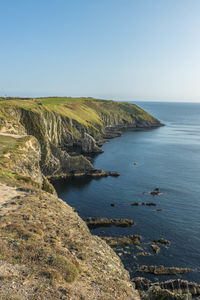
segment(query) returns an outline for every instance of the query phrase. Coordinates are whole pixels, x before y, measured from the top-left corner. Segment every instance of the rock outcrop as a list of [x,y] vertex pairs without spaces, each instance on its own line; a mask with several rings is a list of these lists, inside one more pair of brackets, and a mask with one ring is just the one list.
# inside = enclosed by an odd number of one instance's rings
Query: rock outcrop
[[[78,99],[66,98],[16,99],[9,98],[0,100],[0,238],[0,299],[54,299],[77,300],[81,299],[94,300],[100,299],[139,300],[140,296],[131,282],[128,273],[124,268],[119,258],[104,240],[91,234],[85,222],[65,203],[56,196],[56,192],[48,180],[51,176],[118,176],[117,172],[108,172],[94,169],[86,155],[102,152],[98,145],[103,142],[106,135],[110,138],[120,134],[120,129],[143,127],[156,127],[161,126],[160,122],[135,105],[99,100],[82,98]],[[134,224],[134,220],[116,220],[108,221],[104,220],[87,224],[91,226],[130,226]]]
[[164,281],[165,282],[153,282],[150,280],[146,278],[142,277],[136,277],[132,279],[132,281],[135,285],[136,289],[140,291],[141,294],[143,294],[143,292],[148,290],[150,287],[154,286],[158,286],[162,289],[166,289],[172,292],[180,294],[186,294],[190,293],[192,296],[196,296],[200,295],[200,284],[199,284],[195,282],[190,282],[186,280],[177,279]]
[[173,293],[167,290],[159,288],[160,287],[152,287],[142,296],[142,300],[192,300],[192,296],[189,293],[181,295],[176,293]]
[[92,229],[102,227],[118,226],[119,227],[128,227],[134,225],[134,221],[133,220],[125,219],[117,219],[99,218],[95,218],[89,217],[91,218],[87,218],[85,221],[88,227]]
[[100,238],[91,234],[85,223],[73,210],[70,206],[55,196],[34,187],[26,183],[15,188],[5,184],[0,184],[0,213],[1,217],[0,222],[0,247],[1,251],[0,264],[0,276],[1,280],[0,291],[0,299],[18,299],[22,300],[33,299],[57,299],[78,300],[82,299],[93,300],[102,299],[137,300],[141,299],[131,283],[128,272],[124,268],[119,258],[109,246]]
[[133,244],[136,245],[140,244],[141,236],[139,235],[127,235],[129,236],[115,237],[101,237],[109,246],[114,247],[125,245],[129,245]]
[[85,98],[76,99],[70,98],[45,98],[41,99],[7,99],[0,102],[0,132],[31,135],[37,139],[40,145],[41,151],[41,156],[40,165],[43,175],[48,176],[62,176],[64,175],[73,176],[77,174],[85,174],[93,170],[93,166],[86,156],[89,154],[99,153],[103,151],[97,145],[106,138],[110,138],[119,135],[119,129],[143,127],[158,127],[162,125],[159,121],[135,105],[127,103],[122,103]]
[[155,265],[149,266],[144,265],[140,266],[136,269],[137,271],[138,272],[154,274],[161,275],[170,275],[183,274],[188,273],[193,271],[192,269],[188,268],[169,267],[164,267],[163,265],[157,266],[153,266]]

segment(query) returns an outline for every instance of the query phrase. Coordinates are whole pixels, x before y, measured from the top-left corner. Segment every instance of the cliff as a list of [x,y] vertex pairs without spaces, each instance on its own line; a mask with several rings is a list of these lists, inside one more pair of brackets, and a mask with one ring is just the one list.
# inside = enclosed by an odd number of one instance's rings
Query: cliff
[[57,197],[54,188],[49,182],[46,176],[59,175],[64,174],[70,176],[88,174],[95,171],[91,163],[84,155],[101,152],[99,146],[104,140],[105,136],[113,137],[118,133],[119,129],[140,127],[161,126],[158,121],[135,105],[91,99],[53,98],[39,99],[4,99],[0,101],[0,242],[0,299],[85,299],[89,300],[126,299],[139,300],[140,298],[119,258],[109,246],[101,238],[91,235],[85,223],[69,206]]
[[41,156],[40,165],[42,173],[46,176],[67,175],[78,175],[92,173],[93,167],[85,155],[103,152],[99,147],[106,138],[114,137],[119,134],[119,129],[136,128],[142,127],[145,128],[161,126],[160,122],[137,106],[133,104],[87,98],[40,98],[36,99],[0,99],[0,131],[4,133],[27,135],[32,135],[40,142]]

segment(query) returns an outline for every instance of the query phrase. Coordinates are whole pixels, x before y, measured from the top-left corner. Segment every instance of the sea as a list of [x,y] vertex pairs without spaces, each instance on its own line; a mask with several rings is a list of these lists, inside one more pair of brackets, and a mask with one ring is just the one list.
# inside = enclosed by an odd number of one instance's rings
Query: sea
[[[160,120],[166,126],[153,129],[123,131],[122,136],[112,139],[103,145],[104,153],[100,154],[94,158],[94,167],[106,170],[120,172],[120,177],[110,177],[97,179],[83,178],[59,181],[54,184],[59,196],[76,210],[83,219],[90,217],[123,218],[133,219],[136,224],[127,228],[112,227],[93,229],[91,233],[101,236],[120,236],[138,234],[142,236],[140,245],[118,247],[113,249],[118,253],[125,267],[130,273],[131,277],[147,277],[153,281],[180,278],[200,283],[200,103],[142,102],[133,102]],[[163,265],[167,267],[190,267],[193,271],[183,275],[157,275],[145,274],[137,272],[137,267],[142,265]],[[158,255],[152,253],[151,243],[158,238],[164,238],[170,241],[170,245],[159,245],[160,251]],[[135,202],[154,202],[157,206],[131,206]],[[153,197],[149,192],[159,187],[161,194]],[[138,256],[137,252],[151,252],[152,256]]]

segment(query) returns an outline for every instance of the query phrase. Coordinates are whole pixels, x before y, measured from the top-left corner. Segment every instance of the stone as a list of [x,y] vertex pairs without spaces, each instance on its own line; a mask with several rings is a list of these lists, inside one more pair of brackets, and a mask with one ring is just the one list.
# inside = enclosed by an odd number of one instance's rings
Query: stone
[[137,271],[138,272],[154,274],[161,275],[169,275],[184,274],[188,273],[194,270],[191,269],[189,268],[168,267],[166,267],[162,265],[158,266],[153,265],[149,266],[145,265],[141,265],[143,266],[140,266],[136,269]]
[[158,245],[152,244],[151,247],[155,254],[158,254],[160,251],[160,247],[156,246]]
[[171,292],[165,289],[161,289],[160,287],[153,286],[151,287],[150,287],[148,291],[143,295],[141,299],[144,300],[192,300],[192,297],[190,293],[184,294],[183,295]]
[[155,243],[166,244],[164,245],[169,244],[170,244],[170,241],[166,239],[163,238],[159,238],[159,239],[152,241]]
[[149,252],[139,252],[134,255],[138,256],[151,256],[153,255]]
[[91,218],[87,218],[85,221],[89,228],[94,229],[94,228],[103,227],[117,226],[120,227],[128,227],[133,225],[136,223],[132,220],[126,219],[117,219],[99,218],[95,218],[89,217]]
[[160,193],[160,192],[159,188],[155,188],[154,190],[149,193],[154,196],[156,195],[159,195]]
[[103,240],[106,241],[106,242],[109,246],[114,247],[125,245],[129,245],[131,244],[138,245],[140,242],[141,236],[139,235],[127,235],[129,236],[117,237],[102,237]]

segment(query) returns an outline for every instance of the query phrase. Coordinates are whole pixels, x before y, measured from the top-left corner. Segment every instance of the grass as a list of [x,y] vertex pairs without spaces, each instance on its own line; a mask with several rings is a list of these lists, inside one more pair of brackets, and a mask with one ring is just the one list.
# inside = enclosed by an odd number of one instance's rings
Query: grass
[[20,145],[24,142],[24,138],[20,139],[12,138],[14,137],[0,135],[0,157],[5,154],[9,152],[15,151],[18,147]]
[[7,207],[11,206],[13,210],[9,210],[9,214],[5,214],[2,218],[2,222],[0,228],[0,260],[5,261],[14,265],[25,265],[31,268],[34,276],[38,276],[47,280],[52,284],[56,284],[58,282],[74,282],[81,270],[78,260],[67,250],[67,247],[77,247],[77,244],[70,243],[66,245],[63,244],[68,234],[68,228],[66,228],[66,222],[62,223],[61,221],[66,219],[66,214],[61,212],[61,208],[63,204],[58,202],[58,200],[47,195],[38,199],[38,191],[34,194],[23,197],[17,197],[14,201],[8,203]]
[[53,112],[68,118],[77,122],[85,126],[95,127],[98,128],[103,126],[102,115],[114,118],[118,118],[125,121],[132,121],[132,117],[139,118],[149,121],[155,120],[152,116],[137,106],[137,105],[124,102],[118,102],[110,100],[105,100],[90,98],[54,97],[45,97],[47,98],[25,99],[17,99],[15,98],[7,100],[0,98],[0,113],[7,111],[11,108],[23,108],[23,109],[35,112]]

